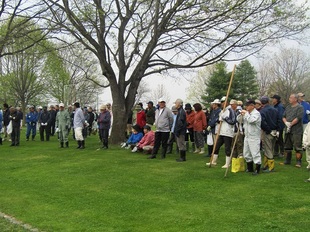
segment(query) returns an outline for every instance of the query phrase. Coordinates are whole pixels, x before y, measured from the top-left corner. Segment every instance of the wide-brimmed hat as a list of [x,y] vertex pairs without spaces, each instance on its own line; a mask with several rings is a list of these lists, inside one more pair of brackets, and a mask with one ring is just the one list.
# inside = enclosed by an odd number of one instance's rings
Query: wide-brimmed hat
[[166,103],[166,101],[162,98],[161,97],[158,101],[159,103],[163,102]]
[[300,97],[304,97],[305,95],[305,94],[301,92],[297,94],[299,98]]
[[262,104],[260,100],[259,99],[255,99],[255,104],[260,104],[261,105]]
[[230,102],[230,104],[234,104],[237,105],[237,101],[233,99],[231,99]]
[[219,99],[215,99],[212,103],[211,101],[211,104],[221,104],[221,101]]

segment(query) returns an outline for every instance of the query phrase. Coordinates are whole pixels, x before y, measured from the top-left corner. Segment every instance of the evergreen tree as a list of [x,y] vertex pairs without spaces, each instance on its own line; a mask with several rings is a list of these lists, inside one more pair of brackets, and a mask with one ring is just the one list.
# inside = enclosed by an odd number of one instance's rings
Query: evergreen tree
[[234,76],[232,87],[233,91],[232,95],[236,100],[240,100],[244,102],[248,99],[254,99],[258,97],[259,88],[258,87],[258,83],[256,75],[257,73],[254,68],[248,60],[242,60],[238,66],[237,64],[236,70]]
[[204,104],[206,105],[213,101],[215,99],[220,99],[227,94],[227,90],[229,85],[230,77],[229,73],[227,71],[227,66],[225,62],[220,62],[215,65],[215,68],[211,75],[207,80],[206,83],[207,87],[205,93],[200,97],[204,100]]

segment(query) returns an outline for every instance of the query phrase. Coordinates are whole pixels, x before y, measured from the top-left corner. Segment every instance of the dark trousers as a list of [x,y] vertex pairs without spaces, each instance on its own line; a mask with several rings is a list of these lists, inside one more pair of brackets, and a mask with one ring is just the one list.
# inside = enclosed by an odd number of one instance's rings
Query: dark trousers
[[275,155],[279,154],[283,154],[284,152],[284,145],[283,134],[283,130],[280,130],[279,132],[279,136],[276,141],[274,149]]
[[216,148],[214,154],[219,154],[220,147],[224,144],[225,144],[225,152],[226,156],[230,156],[231,150],[232,141],[233,139],[231,137],[225,136],[220,135],[218,138],[217,145],[216,143]]
[[33,137],[34,136],[36,135],[36,123],[33,124],[29,123],[28,122],[27,126],[26,136],[28,139],[31,133]]
[[167,150],[169,136],[170,134],[170,132],[160,132],[156,131],[155,134],[155,140],[154,147],[152,153],[153,154],[157,154],[160,147],[161,144],[162,146],[162,155],[165,155]]
[[44,131],[46,136],[46,141],[49,141],[50,137],[50,129],[51,127],[47,125],[48,126],[42,126],[41,124],[40,129],[40,140],[43,141],[44,141]]
[[99,129],[100,138],[102,143],[103,143],[103,146],[108,147],[108,141],[109,133],[109,129]]
[[187,131],[188,129],[188,133],[185,134],[185,141],[189,141],[189,138],[191,142],[195,142],[194,139],[194,132],[193,128],[188,128]]
[[55,122],[57,122],[53,120],[54,121],[51,121],[50,128],[49,132],[50,130],[50,135],[54,136],[55,132]]
[[12,145],[19,145],[20,141],[20,127],[12,127],[11,139]]

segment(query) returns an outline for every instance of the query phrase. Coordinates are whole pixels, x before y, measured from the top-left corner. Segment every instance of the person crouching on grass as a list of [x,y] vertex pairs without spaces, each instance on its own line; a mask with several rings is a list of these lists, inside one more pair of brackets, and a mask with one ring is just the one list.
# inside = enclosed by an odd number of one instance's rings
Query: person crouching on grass
[[137,125],[134,125],[132,129],[132,133],[131,135],[126,142],[127,143],[123,143],[121,147],[127,149],[131,148],[131,149],[135,147],[140,140],[142,139],[143,135],[143,134],[140,130],[140,126],[136,124]]
[[152,128],[148,125],[145,125],[143,131],[144,131],[144,135],[142,139],[140,141],[132,150],[132,152],[135,152],[140,151],[138,152],[146,151],[147,154],[150,154],[154,146],[155,134],[151,129]]

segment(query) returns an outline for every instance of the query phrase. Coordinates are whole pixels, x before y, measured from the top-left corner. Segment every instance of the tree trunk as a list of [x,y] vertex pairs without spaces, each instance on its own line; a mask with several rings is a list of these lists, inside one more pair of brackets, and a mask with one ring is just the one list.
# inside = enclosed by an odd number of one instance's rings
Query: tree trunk
[[113,87],[111,86],[112,97],[113,103],[112,108],[113,120],[113,124],[111,130],[111,138],[110,142],[113,144],[117,144],[123,142],[125,138],[125,134],[127,123],[127,114],[125,100],[124,96],[120,92],[122,91],[117,91],[114,89],[118,87],[117,86]]

